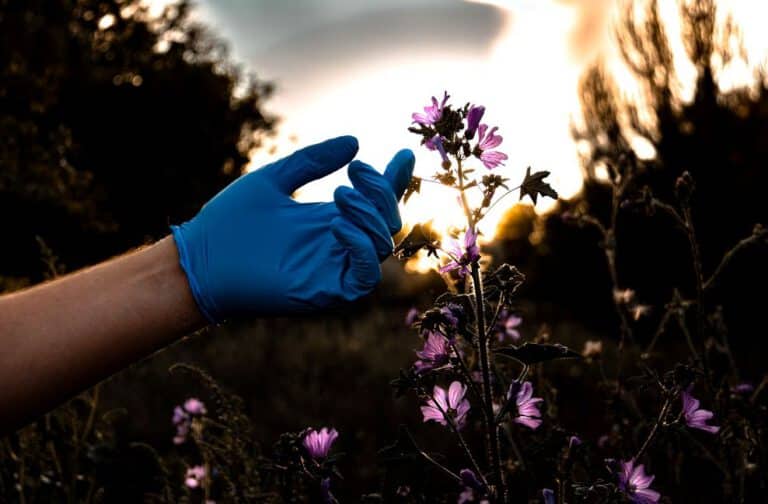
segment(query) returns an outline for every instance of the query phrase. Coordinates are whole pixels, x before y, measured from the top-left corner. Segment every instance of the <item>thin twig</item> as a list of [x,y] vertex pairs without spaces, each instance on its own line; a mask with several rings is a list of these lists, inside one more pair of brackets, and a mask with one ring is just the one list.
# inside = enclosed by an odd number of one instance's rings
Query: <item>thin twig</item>
[[735,256],[745,249],[764,240],[768,240],[768,229],[758,226],[751,236],[743,239],[725,254],[717,267],[710,277],[704,283],[703,288],[706,293],[717,284],[722,274],[729,265]]

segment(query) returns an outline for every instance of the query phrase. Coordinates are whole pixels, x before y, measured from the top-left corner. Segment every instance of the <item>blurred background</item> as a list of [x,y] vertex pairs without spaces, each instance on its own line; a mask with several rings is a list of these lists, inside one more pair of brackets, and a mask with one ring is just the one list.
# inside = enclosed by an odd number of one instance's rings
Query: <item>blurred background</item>
[[[510,161],[498,172],[517,183],[527,166],[552,172],[549,181],[563,199],[540,201],[536,207],[507,198],[481,227],[489,264],[513,263],[529,278],[518,298],[524,339],[532,339],[545,326],[550,339],[581,349],[587,339],[618,339],[610,278],[598,234],[563,223],[564,212],[585,211],[607,220],[611,203],[608,181],[615,166],[630,166],[659,198],[672,200],[675,180],[686,169],[697,180],[693,206],[705,272],[712,272],[725,252],[768,218],[765,199],[768,153],[768,33],[760,24],[768,14],[768,4],[743,0],[589,0],[390,0],[200,1],[196,3],[134,0],[0,0],[0,291],[14,290],[107,258],[166,235],[169,225],[192,217],[204,202],[242,173],[312,142],[349,133],[360,139],[360,158],[382,169],[391,155],[404,146],[417,152],[417,175],[431,175],[439,160],[406,131],[413,113],[447,90],[455,103],[485,104],[487,122],[499,126]],[[173,451],[170,412],[185,396],[206,394],[193,379],[167,373],[173,362],[190,362],[209,372],[223,387],[242,396],[260,440],[269,447],[282,431],[333,424],[341,433],[345,492],[354,496],[377,486],[376,451],[396,437],[398,423],[409,422],[425,437],[434,433],[421,425],[415,400],[393,400],[389,381],[413,361],[419,338],[404,325],[409,308],[426,309],[445,286],[421,257],[405,266],[392,258],[384,264],[385,279],[374,295],[342,313],[311,319],[245,321],[197,333],[107,381],[101,393],[106,406],[126,412],[116,423],[120,440],[145,440],[164,453]],[[690,295],[693,287],[685,237],[661,216],[647,217],[621,211],[617,224],[619,288],[632,288],[642,303],[656,308],[636,323],[637,340],[649,341],[675,286]],[[746,250],[721,281],[717,292],[746,378],[759,382],[766,367],[747,356],[764,351],[765,249]],[[590,387],[582,364],[553,364],[565,393],[557,400],[568,428],[598,436],[606,427],[581,409]],[[462,222],[451,192],[427,186],[403,207],[406,227],[431,219],[441,233]],[[335,185],[348,183],[342,171],[298,191],[302,201],[328,200]]]

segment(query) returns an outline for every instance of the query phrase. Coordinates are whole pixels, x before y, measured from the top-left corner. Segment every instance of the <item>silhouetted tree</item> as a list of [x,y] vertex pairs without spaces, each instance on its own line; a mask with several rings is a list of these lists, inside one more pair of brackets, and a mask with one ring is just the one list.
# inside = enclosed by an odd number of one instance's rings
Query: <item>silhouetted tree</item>
[[[734,20],[718,11],[715,0],[686,0],[679,3],[681,30],[686,57],[697,71],[692,94],[683,95],[669,33],[655,0],[624,1],[614,34],[623,60],[641,91],[639,100],[625,96],[601,60],[584,74],[580,87],[584,122],[574,129],[574,137],[586,147],[583,161],[585,180],[584,192],[545,220],[546,238],[532,255],[517,258],[529,275],[528,294],[536,299],[553,302],[565,315],[573,313],[596,329],[614,330],[618,326],[612,316],[610,277],[597,232],[565,224],[561,217],[565,211],[587,211],[606,224],[611,222],[612,190],[606,178],[623,177],[632,181],[623,189],[622,199],[639,199],[645,190],[662,201],[675,202],[675,181],[685,170],[691,173],[696,185],[691,201],[692,217],[701,246],[702,270],[711,275],[725,252],[751,233],[754,224],[768,222],[764,192],[768,182],[768,82],[763,71],[756,72],[752,83],[729,89],[718,82],[724,66],[749,60]],[[618,285],[635,289],[642,300],[662,307],[670,298],[674,287],[682,286],[685,295],[692,296],[694,287],[691,259],[685,234],[662,214],[649,217],[627,207],[617,209],[615,237]],[[716,298],[721,299],[734,338],[747,338],[759,324],[763,296],[756,296],[768,279],[764,248],[754,247],[743,250],[720,279]],[[640,157],[634,148],[640,141],[653,147],[655,157]]]
[[0,252],[0,275],[34,277],[42,269],[36,236],[42,237],[67,266],[74,267],[107,257],[166,233],[168,223],[190,217],[206,199],[241,173],[250,150],[259,146],[263,135],[269,133],[275,121],[262,111],[262,102],[271,92],[270,86],[254,77],[246,77],[229,61],[224,44],[190,19],[188,1],[167,8],[158,18],[152,18],[139,0],[0,0],[0,221],[3,225]]

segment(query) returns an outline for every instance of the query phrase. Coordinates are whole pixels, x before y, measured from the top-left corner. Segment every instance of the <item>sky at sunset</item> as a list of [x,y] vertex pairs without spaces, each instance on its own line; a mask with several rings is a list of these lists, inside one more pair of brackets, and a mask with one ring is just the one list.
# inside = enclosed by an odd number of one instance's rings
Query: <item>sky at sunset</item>
[[[565,198],[576,194],[581,184],[577,145],[571,139],[571,126],[578,117],[578,77],[599,56],[617,60],[611,39],[611,22],[618,2],[609,0],[371,0],[363,2],[346,0],[231,0],[227,1],[199,0],[196,14],[230,44],[233,57],[246,68],[275,83],[278,89],[267,107],[282,118],[273,155],[264,149],[253,154],[252,169],[307,144],[340,134],[354,134],[360,141],[359,158],[382,170],[392,153],[405,146],[417,153],[417,175],[430,176],[438,167],[438,155],[418,147],[418,137],[407,132],[412,112],[421,110],[431,97],[447,90],[459,105],[469,101],[487,106],[484,121],[498,126],[505,140],[501,150],[510,155],[506,167],[496,169],[516,185],[529,165],[535,170],[551,170],[550,182]],[[438,230],[463,222],[452,191],[426,183],[421,195],[410,200],[403,213],[407,224],[434,218]],[[734,12],[742,26],[748,47],[759,49],[763,55],[768,41],[758,19],[766,19],[767,2],[736,0],[721,3]],[[349,184],[342,172],[305,187],[297,196],[304,201],[327,200],[337,184]],[[505,208],[516,201],[516,196],[496,209],[481,228],[488,238],[492,236]],[[660,1],[666,17],[673,20],[678,5],[672,0]],[[683,85],[693,77],[693,68],[679,68]],[[637,145],[641,155],[653,156],[650,146]],[[744,69],[730,77],[734,83],[749,72]],[[538,207],[545,211],[553,202],[545,198]],[[632,94],[631,86],[626,82],[626,93]],[[675,51],[683,52],[681,42]]]

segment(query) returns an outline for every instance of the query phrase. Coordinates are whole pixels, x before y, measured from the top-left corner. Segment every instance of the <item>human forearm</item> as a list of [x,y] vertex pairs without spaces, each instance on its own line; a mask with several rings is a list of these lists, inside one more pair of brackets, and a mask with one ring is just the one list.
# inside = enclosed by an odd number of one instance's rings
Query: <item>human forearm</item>
[[204,325],[205,321],[198,311],[189,289],[186,278],[178,263],[178,256],[172,238],[168,237],[153,245],[51,282],[0,298],[0,431],[8,430],[59,403],[134,361],[168,344],[180,336]]

